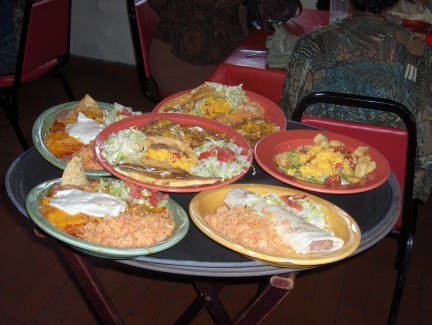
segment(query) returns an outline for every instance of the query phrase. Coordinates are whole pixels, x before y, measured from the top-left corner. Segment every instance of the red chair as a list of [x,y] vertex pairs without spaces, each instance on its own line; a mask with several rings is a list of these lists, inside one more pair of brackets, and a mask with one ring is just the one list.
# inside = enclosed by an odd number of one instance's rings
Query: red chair
[[70,101],[74,101],[75,97],[69,84],[61,69],[68,63],[69,53],[70,26],[71,6],[71,0],[27,0],[25,4],[20,42],[15,73],[6,75],[0,75],[0,98],[5,109],[6,115],[10,120],[16,134],[23,149],[27,150],[29,147],[18,122],[17,88],[50,73],[59,76]]
[[156,83],[152,78],[149,59],[149,55],[150,45],[160,20],[160,19],[156,12],[150,8],[147,0],[140,0],[136,2],[133,0],[128,0],[128,9],[131,26],[136,59],[139,79],[144,93],[147,98],[155,102],[158,102],[171,95],[158,88],[157,89],[157,94],[152,93],[149,86],[149,82],[152,81],[157,87]]
[[[371,145],[382,153],[387,159],[400,184],[403,196],[401,214],[393,230],[388,236],[397,238],[399,243],[395,266],[398,271],[388,323],[393,324],[395,323],[407,273],[413,245],[417,218],[417,211],[418,201],[413,198],[414,171],[417,141],[417,134],[415,118],[409,110],[403,105],[391,100],[355,95],[330,92],[318,92],[305,96],[297,105],[292,116],[293,120],[318,127],[325,130],[350,136]],[[399,129],[374,125],[357,123],[317,117],[303,116],[304,111],[310,106],[319,103],[356,107],[393,113],[399,116],[404,123],[406,129]]]

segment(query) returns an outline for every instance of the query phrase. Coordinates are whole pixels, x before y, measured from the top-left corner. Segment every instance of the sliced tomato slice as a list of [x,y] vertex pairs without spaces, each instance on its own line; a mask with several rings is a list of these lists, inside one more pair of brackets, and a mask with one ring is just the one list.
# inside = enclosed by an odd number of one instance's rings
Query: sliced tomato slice
[[289,200],[289,196],[281,196],[281,199],[289,206],[299,211],[302,211],[303,209],[303,207],[301,205],[294,201],[290,199]]

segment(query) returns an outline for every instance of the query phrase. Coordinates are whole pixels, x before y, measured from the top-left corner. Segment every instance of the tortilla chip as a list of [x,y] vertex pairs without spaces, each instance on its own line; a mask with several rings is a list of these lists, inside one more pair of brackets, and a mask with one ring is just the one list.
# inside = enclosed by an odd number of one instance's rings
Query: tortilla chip
[[61,184],[62,186],[66,185],[81,186],[86,186],[89,182],[84,172],[83,165],[83,156],[75,156],[67,165],[62,175],[62,179]]
[[98,107],[100,107],[99,106],[95,100],[90,96],[87,93],[84,98],[78,103],[77,107],[80,106],[87,108]]

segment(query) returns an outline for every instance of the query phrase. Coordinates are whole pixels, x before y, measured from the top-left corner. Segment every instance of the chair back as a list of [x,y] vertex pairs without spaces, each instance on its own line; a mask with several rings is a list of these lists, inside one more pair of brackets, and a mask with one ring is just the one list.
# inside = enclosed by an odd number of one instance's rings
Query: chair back
[[151,72],[149,58],[150,45],[160,20],[160,19],[156,12],[150,8],[147,0],[140,0],[136,2],[133,0],[128,0],[131,14],[133,14],[132,25],[135,43],[140,45],[135,48],[137,60],[137,64],[142,65],[144,73],[147,79],[151,77]]
[[15,76],[14,85],[17,86],[22,83],[31,81],[40,77],[51,71],[53,68],[59,64],[63,66],[67,63],[69,56],[71,3],[70,0],[27,0],[25,6],[22,29]]
[[[303,98],[297,105],[293,113],[292,119],[336,133],[347,135],[364,142],[370,145],[382,153],[387,159],[401,186],[403,201],[403,205],[400,216],[394,228],[398,229],[402,227],[404,216],[409,216],[411,212],[414,178],[414,171],[416,151],[417,136],[415,120],[411,112],[403,105],[394,101],[364,96],[345,94],[330,92],[321,92],[311,94]],[[323,103],[363,108],[388,112],[396,114],[401,118],[405,125],[406,129],[399,129],[388,127],[323,118],[307,116],[303,116],[304,111],[310,106],[319,103]]]

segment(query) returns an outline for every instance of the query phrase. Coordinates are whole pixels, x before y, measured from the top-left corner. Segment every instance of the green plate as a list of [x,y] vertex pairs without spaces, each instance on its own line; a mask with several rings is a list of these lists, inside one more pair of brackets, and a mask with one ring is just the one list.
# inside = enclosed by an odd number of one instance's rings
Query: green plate
[[[32,133],[32,138],[34,146],[41,156],[53,165],[59,168],[64,170],[67,164],[57,158],[49,151],[44,142],[45,134],[49,129],[53,123],[55,119],[60,112],[65,109],[72,109],[80,102],[76,101],[74,102],[70,102],[57,105],[43,112],[36,120],[33,126]],[[85,174],[88,176],[112,176],[109,172],[105,170],[85,170]],[[106,103],[102,102],[97,102],[100,107],[109,109],[113,109],[113,104]]]
[[67,234],[57,228],[53,225],[43,216],[42,209],[41,199],[45,197],[48,191],[54,183],[62,181],[58,178],[44,182],[33,188],[29,193],[26,199],[26,208],[29,215],[39,228],[55,238],[68,244],[85,253],[103,258],[118,259],[128,259],[140,256],[156,253],[167,249],[180,242],[186,234],[189,228],[189,219],[187,214],[181,206],[172,199],[168,199],[167,207],[171,211],[176,225],[173,234],[165,240],[153,245],[133,248],[123,248],[106,246],[97,244],[82,240]]

